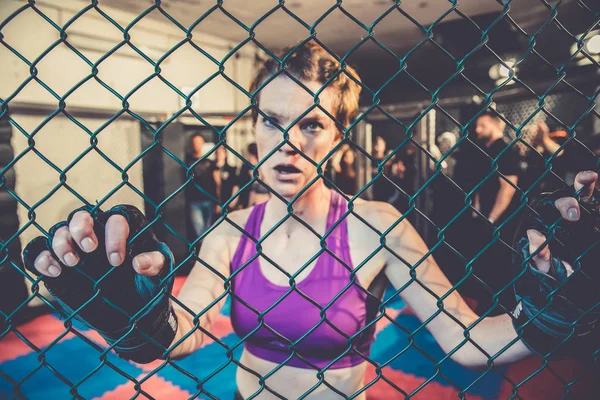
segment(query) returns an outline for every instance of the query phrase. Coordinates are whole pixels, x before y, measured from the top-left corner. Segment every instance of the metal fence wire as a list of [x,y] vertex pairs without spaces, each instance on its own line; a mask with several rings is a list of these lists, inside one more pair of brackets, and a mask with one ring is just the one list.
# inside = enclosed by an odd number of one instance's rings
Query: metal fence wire
[[[261,178],[259,168],[284,145],[292,146],[289,130],[314,108],[318,108],[343,127],[341,142],[320,162],[305,157],[318,171],[317,177],[289,202],[287,215],[260,238],[256,238],[257,256],[268,258],[261,250],[262,243],[288,219],[295,219],[316,235],[322,249],[292,275],[279,268],[288,277],[289,285],[279,302],[294,292],[302,293],[296,282],[300,274],[320,255],[330,253],[326,240],[335,227],[321,236],[293,213],[295,200],[318,180],[325,179],[330,187],[336,184],[324,173],[324,166],[341,146],[349,145],[376,166],[376,171],[368,182],[349,198],[346,216],[354,216],[380,237],[380,247],[364,260],[354,260],[358,270],[381,251],[389,248],[385,238],[389,231],[378,230],[354,211],[355,202],[379,181],[390,180],[384,165],[412,144],[435,164],[428,179],[414,193],[395,185],[409,205],[396,224],[414,216],[429,218],[418,209],[418,197],[442,178],[462,193],[463,206],[446,224],[438,226],[430,219],[435,236],[427,257],[440,248],[453,249],[446,243],[445,234],[459,217],[473,213],[473,194],[484,181],[466,190],[444,175],[443,164],[458,147],[467,143],[475,144],[471,131],[478,116],[494,107],[495,96],[511,84],[523,90],[532,101],[518,112],[504,108],[507,114],[497,113],[513,134],[509,147],[524,143],[525,127],[542,116],[563,128],[567,135],[559,149],[543,161],[545,170],[534,184],[553,174],[553,159],[571,143],[584,147],[575,130],[587,119],[599,119],[596,88],[586,94],[570,83],[567,68],[583,58],[598,69],[598,59],[584,46],[589,34],[599,28],[600,12],[595,2],[573,1],[591,20],[581,35],[571,32],[558,18],[565,1],[538,1],[547,8],[547,19],[534,33],[523,30],[510,14],[514,1],[496,1],[500,13],[489,26],[479,26],[474,19],[462,12],[458,0],[447,0],[447,10],[426,26],[405,11],[404,1],[390,1],[387,9],[368,26],[348,11],[344,0],[338,0],[311,25],[293,12],[287,1],[281,0],[250,25],[238,19],[225,1],[218,0],[189,26],[182,25],[159,0],[150,5],[126,26],[119,24],[97,0],[91,1],[61,26],[41,10],[34,0],[29,0],[0,23],[0,44],[29,68],[29,76],[9,95],[0,99],[0,118],[9,122],[15,135],[24,135],[28,145],[0,170],[0,190],[27,210],[27,218],[11,236],[2,238],[0,250],[4,267],[15,269],[32,287],[32,292],[16,308],[0,313],[0,341],[15,335],[36,355],[36,367],[26,372],[0,368],[0,379],[12,386],[12,398],[26,398],[23,388],[30,384],[42,385],[41,372],[50,373],[69,387],[68,394],[74,398],[84,398],[83,388],[91,381],[102,378],[102,370],[111,369],[134,385],[133,397],[152,398],[146,387],[161,371],[170,368],[192,380],[196,390],[191,397],[218,398],[209,386],[222,371],[235,366],[247,369],[238,357],[249,335],[229,343],[210,332],[203,332],[227,354],[223,361],[205,360],[199,377],[192,366],[170,358],[154,363],[138,377],[120,367],[110,352],[123,338],[110,346],[100,345],[82,331],[86,329],[76,319],[79,309],[70,314],[41,292],[41,279],[25,271],[20,254],[9,250],[19,244],[19,237],[27,229],[35,228],[50,238],[50,234],[37,220],[42,206],[59,191],[67,191],[93,210],[105,210],[107,201],[124,187],[142,198],[150,215],[149,226],[167,230],[186,246],[188,256],[175,260],[174,273],[191,259],[218,275],[210,264],[197,256],[204,239],[222,224],[228,223],[243,231],[229,216],[231,203],[258,181],[275,197],[288,202]],[[317,384],[303,394],[302,398],[310,396],[317,388],[326,386],[343,398],[369,397],[369,389],[382,380],[390,386],[389,398],[412,398],[426,392],[428,386],[441,379],[456,389],[458,398],[469,398],[473,389],[487,377],[493,376],[511,385],[510,398],[523,398],[518,390],[544,372],[560,377],[552,363],[552,352],[541,357],[541,362],[531,374],[515,381],[496,360],[514,341],[496,354],[487,354],[487,367],[479,369],[469,382],[457,382],[448,366],[450,355],[468,342],[476,346],[470,332],[499,305],[501,294],[511,291],[515,278],[497,292],[487,286],[494,303],[472,326],[464,326],[444,309],[443,298],[438,296],[438,311],[416,326],[404,327],[387,311],[408,285],[388,292],[373,319],[353,336],[347,338],[348,347],[337,359],[348,353],[360,354],[376,371],[356,393],[343,394],[327,381],[329,365],[314,369]],[[181,116],[190,115],[212,130],[218,139],[207,158],[221,145],[253,171],[253,178],[224,202],[212,197],[221,210],[213,227],[192,241],[163,220],[162,211],[174,197],[191,186],[208,195],[194,180],[194,169],[162,145],[163,132]],[[227,131],[254,109],[262,116],[269,118],[257,105],[258,92],[278,75],[285,75],[313,97],[315,103],[286,128],[279,127],[281,143],[254,165],[226,141]],[[351,77],[362,89],[367,104],[350,125],[344,126],[319,103],[319,95],[341,74],[346,74],[348,59],[366,43],[374,45],[396,61],[397,69],[387,82],[375,89]],[[129,172],[152,151],[159,151],[186,170],[186,182],[161,201],[156,203],[130,181]],[[122,168],[99,147],[101,133],[123,115],[133,118],[153,134],[153,142]],[[68,118],[89,141],[88,147],[65,167],[59,166],[36,148],[37,135],[56,117]],[[217,127],[193,108],[192,95],[202,96],[202,89],[215,79],[225,79],[247,98],[248,104],[223,127]],[[300,47],[310,42],[317,43],[340,62],[340,70],[324,82],[320,90],[313,92],[300,80],[286,71],[286,60]],[[121,41],[93,62],[70,42],[69,29],[88,12],[100,16],[121,32]],[[217,66],[215,72],[186,94],[161,74],[165,60],[184,45],[189,45]],[[98,128],[90,129],[69,111],[70,98],[89,81],[95,81],[119,100],[120,108]],[[68,173],[92,153],[101,157],[121,176],[121,182],[101,199],[84,198],[69,182]],[[9,24],[17,24],[24,12],[34,12],[57,31],[60,37],[35,57],[27,57],[7,40],[3,32]],[[352,131],[374,113],[382,114],[407,135],[383,160],[376,160],[353,139]],[[39,73],[39,65],[57,46],[65,46],[87,65],[89,73],[62,95],[45,83]],[[131,40],[131,30],[152,12],[159,13],[183,34],[183,39],[155,60]],[[222,13],[248,34],[222,58],[216,58],[195,42],[194,30],[214,13]],[[226,64],[241,48],[250,43],[261,49],[266,57],[275,61],[279,72],[264,81],[251,93],[243,82],[232,79]],[[26,202],[14,188],[14,168],[25,156],[36,156],[55,171],[58,177],[50,191],[34,204]],[[41,300],[64,320],[64,329],[44,347],[37,347],[20,329],[16,317],[33,299]],[[128,48],[148,63],[153,72],[126,93],[117,92],[99,72],[106,61],[122,48]],[[182,99],[181,108],[158,124],[135,112],[130,106],[130,98],[149,82],[160,81]],[[463,328],[464,340],[449,355],[433,356],[422,350],[416,338],[433,318],[442,313],[449,315]],[[276,12],[283,12],[306,29],[305,40],[291,47],[287,54],[279,55],[256,39],[256,30]],[[33,81],[54,97],[53,109],[35,129],[25,129],[10,114],[12,101]],[[429,95],[426,106],[408,121],[396,117],[384,105],[380,96],[398,76],[411,81]],[[351,343],[376,324],[387,320],[404,332],[407,339],[399,343],[387,361],[377,361],[359,352]],[[82,366],[80,378],[74,381],[53,365],[55,359],[48,355],[67,335],[75,335],[97,352],[96,364]],[[408,69],[412,56],[425,46],[434,46],[455,64],[455,71],[442,83],[434,87],[424,85]],[[400,13],[422,33],[422,40],[403,55],[397,54],[377,38],[378,24],[391,13]],[[327,16],[338,11],[363,30],[362,37],[344,54],[336,54],[320,38],[318,33]],[[433,110],[444,118],[459,139],[437,159],[414,136],[418,125]],[[418,387],[406,389],[385,374],[391,362],[416,349],[431,360],[431,374]],[[436,28],[448,17],[463,19],[478,33],[478,44],[459,58],[446,50],[435,34]],[[490,52],[509,73],[490,90],[479,88],[466,73],[470,58],[479,51]],[[441,91],[458,79],[479,97],[478,111],[466,121],[458,121],[443,105]],[[475,274],[472,264],[490,247],[497,244],[512,245],[501,237],[500,229],[527,208],[531,186],[516,188],[520,206],[499,226],[488,225],[494,238],[475,255],[453,254],[463,260],[464,274],[450,292],[459,290],[463,281]],[[489,44],[489,34],[500,21],[509,23],[527,45],[510,66]],[[559,64],[548,60],[537,50],[536,41],[550,27],[570,37],[578,47],[572,56]],[[572,122],[565,122],[553,114],[553,90],[560,85],[587,106]],[[554,72],[553,82],[541,91],[530,87],[514,71],[532,57]],[[277,373],[290,358],[304,356],[296,348],[310,332],[297,341],[288,341],[289,358],[264,376],[257,375],[260,388],[251,398],[266,394],[283,399],[269,388],[267,379],[277,379]],[[193,316],[194,330],[201,330],[200,321],[217,301],[234,296],[231,276],[223,280],[223,291],[215,302]],[[562,381],[562,398],[572,395],[572,389],[590,373],[589,369]],[[320,309],[320,324],[328,324],[327,311],[332,304],[322,305],[311,302]],[[497,171],[502,152],[497,158],[488,157],[492,171],[484,180],[490,179]],[[274,305],[255,316],[261,327]],[[418,282],[415,271],[420,262],[410,266],[412,281],[426,288],[426,283]],[[336,299],[357,283],[354,271],[351,280]],[[129,315],[129,323],[132,330],[141,315]],[[115,270],[111,269],[97,281],[102,281]],[[99,288],[89,301],[103,294]],[[168,279],[163,279],[161,288],[166,291]],[[370,298],[378,298],[363,288]]]

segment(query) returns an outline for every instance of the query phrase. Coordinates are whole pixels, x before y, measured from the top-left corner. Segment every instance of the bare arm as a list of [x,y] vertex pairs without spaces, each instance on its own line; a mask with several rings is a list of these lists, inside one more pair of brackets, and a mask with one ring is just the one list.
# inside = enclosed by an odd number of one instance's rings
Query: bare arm
[[[174,358],[180,358],[195,352],[203,343],[205,335],[200,328],[210,331],[212,325],[219,313],[226,299],[226,291],[224,287],[224,281],[230,274],[230,253],[228,245],[235,237],[236,230],[225,220],[221,225],[217,226],[214,231],[208,234],[204,240],[198,257],[204,264],[197,261],[186,280],[177,298],[190,312],[175,302],[172,303],[179,323],[176,336],[172,343],[171,347],[184,337],[183,341],[169,353]],[[212,267],[213,271],[208,266]]]
[[[549,137],[545,137],[543,141],[543,145],[549,153],[553,154],[557,152],[559,150],[560,146],[560,145]],[[564,151],[564,149],[563,148],[555,157],[559,157],[563,155]]]
[[[492,357],[507,345],[513,344],[496,358],[495,362],[505,363],[518,360],[531,354],[524,344],[518,339],[509,314],[485,318],[476,323],[479,317],[472,311],[441,270],[432,256],[427,257],[419,264],[428,251],[426,244],[408,221],[404,220],[393,229],[386,237],[387,244],[391,251],[386,252],[386,275],[394,287],[398,289],[411,282],[400,294],[422,322],[436,315],[426,326],[445,352],[452,352],[465,341],[466,334]],[[489,358],[470,342],[465,342],[451,357],[456,361],[467,367],[486,366]],[[378,203],[380,223],[377,228],[384,231],[402,216],[399,212],[386,204]],[[444,296],[443,308],[447,313],[441,312],[437,301]],[[411,279],[410,268],[417,265],[415,279]],[[403,258],[411,265],[406,265],[398,256]]]
[[[450,358],[467,367],[486,366],[489,360],[488,355],[494,357],[494,363],[506,363],[516,361],[532,354],[518,336],[513,328],[512,319],[508,314],[492,317],[481,318],[472,311],[441,270],[432,256],[426,256],[429,251],[423,240],[407,220],[402,220],[385,237],[389,249],[386,253],[386,276],[396,289],[407,286],[400,294],[421,321],[431,320],[425,325],[446,353],[454,352]],[[540,271],[547,272],[550,268],[551,259],[545,236],[534,230],[528,230],[530,253],[534,254],[538,249],[544,246],[531,260]],[[373,202],[376,216],[372,219],[376,228],[382,232],[386,231],[402,217],[396,209],[387,204]],[[564,219],[568,221],[577,221],[580,215],[579,204],[575,198],[567,197],[556,200],[555,205]],[[598,179],[598,173],[589,171],[577,174],[574,185],[576,191],[581,191],[581,197],[589,197],[593,192],[595,183]],[[569,211],[573,209],[578,209],[575,217]],[[467,334],[474,343],[466,342]],[[475,342],[481,349],[477,348]]]
[[[539,120],[536,125],[537,134],[540,139],[541,144],[548,152],[552,154],[556,153],[559,149],[560,145],[550,138],[550,129],[544,121]],[[565,152],[562,149],[555,157],[559,157]]]
[[505,177],[508,181],[500,177],[498,178],[500,182],[500,187],[496,196],[494,204],[490,212],[488,219],[492,222],[497,221],[502,215],[508,207],[516,191],[516,190],[512,185],[516,186],[519,178],[515,175],[509,175]]

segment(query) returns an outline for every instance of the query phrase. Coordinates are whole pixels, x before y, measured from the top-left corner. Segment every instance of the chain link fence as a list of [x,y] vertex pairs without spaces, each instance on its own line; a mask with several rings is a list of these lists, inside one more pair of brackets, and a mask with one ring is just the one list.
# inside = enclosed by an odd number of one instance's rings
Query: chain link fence
[[[380,247],[363,260],[353,260],[358,269],[376,258],[378,250],[387,249],[386,234],[353,211],[356,203],[379,183],[388,182],[406,201],[398,225],[406,218],[428,225],[430,251],[443,265],[446,257],[456,261],[453,291],[465,291],[481,303],[476,309],[481,317],[473,326],[461,326],[465,339],[455,350],[473,341],[470,333],[484,317],[510,311],[501,301],[518,277],[491,283],[477,263],[496,245],[513,254],[512,243],[500,234],[526,210],[535,188],[547,175],[563,181],[566,177],[552,168],[560,152],[573,144],[585,153],[585,168],[599,170],[598,152],[585,146],[593,132],[580,132],[598,125],[599,53],[590,44],[600,24],[600,10],[594,1],[540,1],[547,18],[534,29],[523,29],[510,12],[518,1],[492,1],[496,13],[488,25],[479,25],[456,0],[444,1],[445,10],[425,25],[407,11],[406,1],[385,1],[385,10],[368,25],[351,12],[353,2],[334,1],[320,17],[309,23],[294,12],[294,2],[275,0],[259,19],[247,23],[224,1],[216,1],[185,26],[172,15],[165,1],[144,2],[148,6],[125,25],[98,1],[90,1],[60,23],[48,15],[47,6],[32,0],[18,4],[0,23],[0,41],[5,57],[29,72],[17,85],[1,92],[0,119],[12,128],[14,154],[2,165],[0,191],[21,223],[7,226],[1,237],[2,272],[27,282],[31,291],[17,304],[2,305],[0,339],[31,357],[24,369],[6,357],[0,367],[0,377],[6,398],[34,398],[47,382],[55,382],[63,388],[49,396],[90,398],[102,395],[94,391],[97,383],[111,378],[130,390],[114,390],[113,397],[227,398],[222,379],[231,387],[236,368],[247,369],[240,357],[247,337],[219,336],[227,319],[213,323],[214,332],[203,332],[213,346],[201,358],[160,360],[143,367],[117,358],[110,347],[72,314],[59,307],[43,288],[42,280],[24,270],[20,248],[40,233],[49,237],[52,222],[44,214],[63,217],[82,204],[96,212],[127,201],[146,211],[151,226],[177,248],[173,276],[192,263],[221,275],[197,253],[209,234],[227,222],[241,232],[244,228],[229,217],[236,201],[255,184],[263,186],[273,197],[288,202],[262,178],[260,169],[272,155],[291,142],[289,130],[313,109],[319,109],[341,127],[342,139],[321,161],[305,158],[319,173],[288,205],[287,215],[265,234],[255,238],[258,258],[269,259],[260,247],[287,219],[299,222],[319,240],[322,248],[293,274],[275,266],[287,279],[290,288],[283,291],[279,303],[292,293],[303,295],[297,284],[316,258],[329,254],[328,239],[336,225],[321,235],[293,214],[295,200],[319,179],[335,189],[336,183],[323,169],[341,147],[348,146],[373,169],[364,183],[348,200],[348,209],[341,219],[354,217],[380,238]],[[387,292],[383,300],[363,287],[361,291],[378,305],[374,316],[351,336],[344,335],[349,347],[324,366],[312,366],[316,384],[299,397],[319,398],[324,388],[340,398],[442,398],[434,389],[443,382],[457,398],[493,398],[481,388],[488,384],[505,387],[501,398],[542,398],[523,395],[526,386],[542,377],[559,381],[560,393],[551,393],[558,398],[594,398],[598,395],[576,389],[591,373],[575,366],[569,373],[548,354],[529,366],[528,375],[515,375],[496,361],[514,342],[494,354],[486,354],[488,366],[476,371],[463,370],[438,348],[430,355],[424,329],[438,313],[449,315],[440,296],[436,313],[423,321],[397,319],[397,306],[407,285]],[[490,109],[506,123],[510,139],[508,148],[520,146],[536,151],[526,139],[530,125],[541,119],[552,123],[552,129],[565,131],[560,147],[541,160],[545,168],[528,187],[516,185],[517,207],[497,226],[485,222],[490,238],[472,253],[462,254],[456,236],[481,233],[478,229],[453,235],[452,228],[474,211],[475,190],[496,174],[503,152],[496,157],[486,156],[492,171],[472,188],[446,175],[443,164],[468,144],[479,148],[472,131],[479,116]],[[285,75],[312,96],[315,103],[286,128],[277,127],[282,141],[254,164],[243,149],[231,146],[230,133],[239,125],[246,133],[251,112],[270,119],[258,106],[258,93],[279,75]],[[204,158],[212,157],[219,147],[225,147],[229,158],[250,170],[251,178],[227,198],[215,198],[194,180],[194,166],[169,148],[169,137],[182,133],[172,128],[184,116],[205,129],[214,140]],[[164,219],[166,210],[189,189],[208,195],[219,210],[214,226],[194,238]],[[318,44],[340,62],[341,68],[314,93],[304,82],[286,71],[286,62],[297,49],[309,42]],[[347,127],[319,103],[319,95],[342,74],[362,88],[362,110]],[[397,67],[383,84],[371,87],[348,74],[348,60],[365,45],[374,46],[393,59]],[[262,43],[255,33],[276,14],[283,14],[303,27],[306,35],[283,56]],[[71,28],[92,14],[113,28],[117,39],[97,58],[71,40]],[[215,70],[186,91],[166,77],[173,56],[183,48],[190,48]],[[215,58],[200,42],[203,23],[217,13],[244,32],[244,39]],[[263,376],[252,371],[260,387],[251,397],[286,398],[268,385],[294,356],[310,363],[297,348],[306,336],[323,324],[330,324],[326,313],[336,301],[323,305],[306,298],[322,314],[319,323],[297,341],[281,338],[289,347],[289,357]],[[348,353],[362,358],[370,371],[358,390],[345,394],[329,382],[331,365]],[[388,15],[401,15],[423,38],[406,51],[396,52],[378,38],[378,26]],[[424,47],[436,48],[454,68],[440,83],[424,85],[409,65]],[[318,34],[331,13],[343,13],[348,23],[360,28],[361,37],[343,53],[335,52]],[[20,316],[33,302],[42,303],[63,319],[40,344],[26,335]],[[251,92],[230,63],[251,45],[260,59],[250,59],[246,67],[269,58],[279,70]],[[45,61],[60,46],[86,75],[59,90],[46,83]],[[179,32],[170,47],[158,50],[135,44],[135,28],[152,14]],[[377,159],[365,148],[372,137],[351,134],[376,115],[399,132],[383,159]],[[209,104],[202,91],[217,83],[234,91],[236,112],[215,123],[215,118],[198,111],[193,99]],[[400,117],[381,99],[399,78],[409,82],[427,96],[420,100],[417,112]],[[6,33],[9,29],[25,32],[33,27],[19,22],[27,15],[55,31],[58,38],[37,52],[17,47]],[[149,196],[153,180],[143,176],[142,163],[157,155],[185,178],[168,192]],[[428,170],[414,190],[393,179],[387,166],[411,148],[427,162],[414,165]],[[477,39],[475,45],[460,55],[448,51],[436,33],[447,20],[464,21]],[[108,76],[101,72],[115,54],[124,52],[146,66],[143,78],[134,82],[119,82],[119,70]],[[434,200],[441,180],[457,199],[458,205],[444,218],[424,214],[420,199],[430,190]],[[386,338],[387,355],[363,355],[352,343],[378,326],[389,325],[398,332]],[[438,132],[453,131],[456,140],[439,156],[432,155],[431,146],[418,135],[424,120],[433,112]],[[500,24],[508,24],[524,46],[508,63],[490,42],[491,33]],[[160,96],[176,96],[178,105],[171,111],[138,112],[131,105],[136,96],[154,96],[143,88],[160,85]],[[472,59],[485,51],[504,72],[493,85],[480,85],[469,73]],[[539,51],[536,43],[550,28],[569,38],[576,49],[562,59]],[[76,94],[89,84],[102,89],[96,93],[112,106],[90,116],[93,100],[86,112],[70,105]],[[416,374],[425,377],[416,384],[398,378],[389,368],[399,361],[423,356],[427,361]],[[31,122],[14,116],[24,105],[18,99],[34,85],[44,107]],[[518,71],[533,59],[550,71],[552,78],[541,87],[521,77]],[[66,364],[79,362],[60,358],[67,340],[77,340],[77,351],[94,351],[95,357],[81,360],[74,373]],[[231,277],[222,278],[222,289],[216,301],[192,316],[197,331],[210,309],[219,301],[234,297]],[[463,88],[462,99],[477,97],[473,111],[461,112],[461,100],[448,100],[446,89],[459,81]],[[587,17],[576,27],[560,22],[561,11],[569,6]],[[570,84],[577,63],[585,63],[595,81]],[[511,103],[502,100],[503,92],[517,88],[529,99]],[[41,182],[35,195],[23,195],[19,182]],[[167,378],[176,384],[156,395],[156,381]],[[253,309],[261,327],[275,305],[262,312]],[[355,272],[336,299],[358,284]],[[557,106],[560,100],[577,105],[568,110]],[[489,304],[478,298],[482,292],[494,301]],[[140,316],[128,316],[132,328]],[[468,292],[471,280],[479,291]],[[172,301],[187,309],[172,293]]]

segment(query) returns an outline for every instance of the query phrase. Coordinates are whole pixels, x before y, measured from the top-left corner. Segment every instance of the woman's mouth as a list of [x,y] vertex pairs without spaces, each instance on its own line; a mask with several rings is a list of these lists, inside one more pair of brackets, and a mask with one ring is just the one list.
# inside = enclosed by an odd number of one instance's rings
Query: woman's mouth
[[277,179],[282,180],[290,180],[295,179],[301,175],[302,171],[293,165],[291,164],[279,164],[273,168],[275,172]]

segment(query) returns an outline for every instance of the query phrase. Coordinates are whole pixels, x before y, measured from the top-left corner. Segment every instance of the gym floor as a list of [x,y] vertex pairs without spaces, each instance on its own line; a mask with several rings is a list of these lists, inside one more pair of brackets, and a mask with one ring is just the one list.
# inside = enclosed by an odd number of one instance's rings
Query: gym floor
[[[226,351],[221,345],[210,340],[196,353],[175,363],[181,370],[168,365],[151,375],[147,375],[163,363],[159,361],[145,365],[128,362],[109,352],[104,365],[99,362],[99,351],[75,334],[66,331],[63,323],[56,314],[45,314],[17,327],[17,332],[41,350],[52,344],[42,357],[13,331],[0,341],[0,399],[22,398],[31,399],[71,399],[75,393],[69,386],[78,384],[76,394],[86,399],[124,399],[136,396],[136,389],[128,377],[142,382],[140,387],[152,399],[185,399],[198,395],[198,381],[203,381],[202,389],[219,399],[232,399],[235,391],[235,364],[228,361]],[[522,399],[559,399],[564,397],[564,382],[569,382],[584,371],[575,361],[554,362],[518,388],[518,393],[514,393],[511,381],[517,384],[542,367],[541,361],[533,358],[505,367],[498,367],[493,370],[469,370],[450,360],[445,361],[437,371],[434,362],[413,347],[396,358],[397,354],[408,345],[408,335],[386,319],[380,319],[377,329],[377,337],[371,351],[371,358],[378,363],[387,365],[378,371],[370,364],[365,379],[365,384],[381,376],[366,392],[368,399],[390,399],[405,398],[405,394],[397,391],[387,380],[409,394],[418,389],[410,399],[454,399],[463,398],[477,400],[517,398]],[[421,323],[400,300],[395,300],[387,310],[387,314],[407,330],[414,331]],[[225,306],[219,319],[214,325],[213,334],[229,347],[240,341],[233,331],[228,314],[230,310]],[[444,354],[430,334],[425,329],[414,337],[414,343],[435,360],[443,359]],[[566,398],[583,399],[594,399],[597,388],[588,376],[571,387],[572,393]],[[86,338],[105,348],[106,344],[96,332],[77,324],[78,331]],[[242,350],[241,346],[233,350],[234,357],[238,358]],[[177,278],[176,294],[185,278]],[[198,398],[210,398],[203,392]],[[65,380],[58,377],[51,369],[61,375]],[[148,398],[144,393],[137,398]],[[460,394],[467,387],[466,395]],[[196,380],[182,371],[195,376]]]

